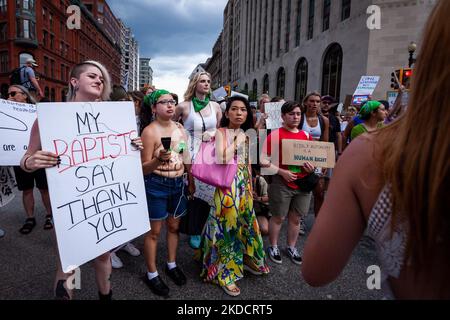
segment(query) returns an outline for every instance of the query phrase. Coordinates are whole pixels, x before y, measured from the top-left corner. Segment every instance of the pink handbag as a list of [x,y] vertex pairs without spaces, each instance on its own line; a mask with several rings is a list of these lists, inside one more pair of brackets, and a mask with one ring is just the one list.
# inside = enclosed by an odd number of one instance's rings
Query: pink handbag
[[232,183],[237,171],[237,161],[235,157],[227,164],[217,164],[216,161],[215,142],[214,139],[208,142],[202,142],[198,153],[195,158],[191,168],[192,175],[200,181],[210,185],[224,189],[230,189]]

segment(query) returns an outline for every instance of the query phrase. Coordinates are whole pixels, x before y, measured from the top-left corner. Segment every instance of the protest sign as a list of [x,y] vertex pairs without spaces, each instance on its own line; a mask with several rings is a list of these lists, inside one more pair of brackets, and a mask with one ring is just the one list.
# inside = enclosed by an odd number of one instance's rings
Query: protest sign
[[387,91],[387,100],[389,104],[390,108],[391,106],[392,108],[397,98],[398,94],[398,92],[396,91]]
[[105,102],[87,103],[41,103],[37,107],[42,149],[60,155],[61,164],[46,170],[59,251],[64,272],[68,272],[106,252],[141,235],[150,229],[140,152],[131,145],[131,139],[137,136],[134,108],[132,102]]
[[15,198],[14,197],[13,189],[16,185],[15,179],[14,178],[14,174],[12,171],[12,167],[4,166],[0,166],[0,207],[2,207],[6,205]]
[[289,140],[287,139],[282,141],[282,151],[283,165],[293,165],[300,166],[307,162],[309,162],[316,167],[329,168],[334,168],[335,164],[335,147],[333,143],[315,141],[297,140]]
[[0,99],[0,166],[16,166],[20,165],[20,161],[27,149],[32,126],[36,118],[36,106],[34,105],[21,103]]
[[228,95],[224,87],[220,87],[212,92],[212,94],[215,100],[218,101],[225,99]]
[[278,129],[282,127],[281,110],[281,108],[284,103],[285,102],[277,102],[275,103],[268,103],[264,104],[264,108],[265,112],[268,116],[266,120],[266,128],[269,129]]
[[356,89],[353,95],[353,100],[352,98],[353,105],[360,105],[366,102],[368,99],[373,93],[381,77],[377,76],[362,76]]

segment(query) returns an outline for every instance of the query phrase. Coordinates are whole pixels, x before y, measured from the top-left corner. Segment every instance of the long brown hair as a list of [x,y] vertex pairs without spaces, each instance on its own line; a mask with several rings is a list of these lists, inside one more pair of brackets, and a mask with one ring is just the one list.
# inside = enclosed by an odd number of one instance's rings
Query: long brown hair
[[[450,70],[449,66],[450,48],[450,24],[448,20],[450,13],[450,0],[440,0],[433,10],[427,23],[413,77],[410,102],[407,110],[401,118],[376,134],[381,157],[381,166],[385,182],[391,184],[393,205],[392,228],[395,229],[402,224],[407,228],[407,240],[405,261],[411,262],[417,276],[418,272],[434,276],[438,271],[433,268],[437,263],[450,271],[450,203],[449,199],[450,181]],[[450,279],[448,272],[441,272],[440,277],[444,294],[448,295]]]

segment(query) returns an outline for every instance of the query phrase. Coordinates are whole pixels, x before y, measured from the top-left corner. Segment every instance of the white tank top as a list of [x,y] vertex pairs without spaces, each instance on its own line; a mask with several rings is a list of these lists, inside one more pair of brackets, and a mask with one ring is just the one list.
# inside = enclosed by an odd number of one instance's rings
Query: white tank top
[[318,124],[317,126],[313,128],[309,126],[307,121],[306,118],[305,118],[302,130],[308,132],[313,138],[315,140],[319,141],[321,137],[322,133],[322,129],[320,124],[320,120],[318,118]]
[[190,146],[191,156],[193,157],[195,156],[202,141],[201,139],[203,131],[203,122],[205,126],[206,131],[210,131],[214,132],[217,127],[217,119],[215,111],[210,102],[206,108],[210,108],[210,116],[203,116],[203,120],[202,122],[202,117],[199,112],[195,112],[195,110],[192,102],[191,101],[189,114],[184,123],[184,127],[188,132],[190,136]]

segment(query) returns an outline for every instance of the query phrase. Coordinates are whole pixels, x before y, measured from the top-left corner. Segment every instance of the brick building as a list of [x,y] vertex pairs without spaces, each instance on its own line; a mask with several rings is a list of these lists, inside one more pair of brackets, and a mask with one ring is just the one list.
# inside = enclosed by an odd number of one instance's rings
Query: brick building
[[[48,98],[52,101],[63,101],[69,76],[70,68],[75,64],[87,59],[96,60],[104,64],[110,72],[113,83],[120,83],[120,54],[119,39],[111,38],[119,33],[113,29],[107,31],[99,21],[98,9],[100,5],[105,9],[105,1],[99,0],[89,1],[88,7],[76,0],[0,0],[0,90],[4,97],[9,84],[9,75],[12,70],[25,62],[27,58],[33,57],[39,65],[36,69],[41,87]],[[70,15],[65,12],[70,5],[76,5],[80,8],[81,16],[80,29],[68,29],[66,23]],[[108,15],[109,19],[116,19],[109,10],[112,16]]]

